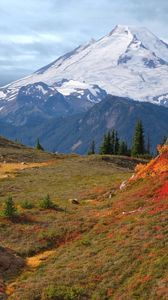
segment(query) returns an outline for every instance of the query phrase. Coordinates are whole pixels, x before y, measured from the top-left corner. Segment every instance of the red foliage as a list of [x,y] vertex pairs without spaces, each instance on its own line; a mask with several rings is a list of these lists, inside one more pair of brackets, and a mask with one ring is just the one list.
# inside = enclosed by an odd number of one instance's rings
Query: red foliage
[[113,233],[108,233],[107,237],[110,238],[114,237],[113,236]]
[[[164,147],[158,146],[159,154],[155,159],[153,159],[146,165],[141,164],[137,165],[136,169],[136,173],[135,176],[129,181],[134,181],[141,178],[145,178],[149,176],[152,177],[159,176],[163,174],[168,173],[168,146],[162,146]],[[167,192],[167,187],[166,190]]]
[[147,256],[152,257],[156,257],[156,253],[149,253],[149,255]]
[[95,281],[99,281],[97,282],[102,281],[103,277],[100,275],[96,275],[95,277]]
[[141,282],[148,282],[151,278],[151,276],[147,275],[148,276],[144,276],[141,280]]
[[168,196],[168,182],[166,183],[165,183],[160,192],[160,196]]
[[113,295],[113,289],[109,288],[107,291],[107,296],[109,297]]
[[167,211],[168,209],[168,204],[163,204],[161,205],[160,205],[152,209],[149,213],[150,215],[154,215],[159,213],[163,211]]

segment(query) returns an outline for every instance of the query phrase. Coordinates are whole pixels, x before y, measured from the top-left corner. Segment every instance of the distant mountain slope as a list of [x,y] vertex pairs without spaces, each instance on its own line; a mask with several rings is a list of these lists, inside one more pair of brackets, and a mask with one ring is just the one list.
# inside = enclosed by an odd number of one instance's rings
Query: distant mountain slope
[[47,134],[44,129],[41,139],[46,147],[49,145],[56,151],[86,153],[92,140],[95,140],[97,146],[100,145],[104,133],[112,129],[118,130],[120,137],[126,140],[129,144],[131,143],[135,125],[137,120],[141,119],[144,125],[146,136],[149,135],[151,144],[153,150],[160,141],[162,140],[163,136],[168,134],[168,109],[163,107],[159,107],[149,103],[144,103],[136,102],[132,100],[118,97],[108,96],[106,100],[96,105],[90,110],[82,116],[72,120],[71,119],[61,120],[52,124],[47,127]]
[[84,112],[91,108],[95,104],[99,102],[105,98],[107,94],[104,90],[100,89],[97,85],[90,85],[73,81],[63,80],[62,82],[50,86],[42,82],[37,82],[33,84],[29,84],[25,86],[20,87],[17,92],[11,89],[7,89],[7,97],[0,101],[0,117],[1,119],[5,118],[7,122],[14,125],[19,126],[30,123],[33,120],[40,123],[43,120],[48,120],[54,117],[72,115],[80,112]]
[[[152,150],[167,132],[168,83],[168,45],[162,41],[145,28],[139,28],[118,25],[107,35],[97,41],[92,40],[89,44],[79,47],[29,76],[14,82],[0,89],[0,133],[12,139],[18,138],[28,145],[34,145],[36,138],[39,136],[45,148],[53,151],[86,153],[91,140],[95,140],[99,146],[103,135],[108,129],[116,128],[119,132],[120,136],[130,143],[132,138],[135,122],[139,117],[143,121],[146,131],[151,137]],[[128,102],[128,98],[139,101],[139,103]],[[108,93],[113,95],[111,99],[105,100]],[[160,104],[154,107],[147,103]]]
[[[81,46],[59,58],[55,61],[39,70],[33,74],[27,77],[12,83],[0,90],[0,100],[9,99],[9,94],[16,95],[21,87],[38,82],[43,82],[49,85],[52,85],[63,80],[73,80],[76,87],[76,81],[80,87],[83,82],[90,85],[97,85],[108,93],[124,97],[128,97],[137,100],[142,100],[164,105],[168,107],[168,89],[167,85],[168,79],[168,45],[162,41],[145,28],[118,25],[107,35],[97,41],[92,40],[89,44]],[[63,94],[67,93],[67,88],[63,85],[60,89]],[[71,90],[68,91],[69,95],[71,95]]]
[[33,145],[37,137],[39,137],[41,142],[46,149],[56,152],[63,152],[67,153],[72,152],[76,152],[82,154],[86,153],[92,140],[95,140],[97,146],[97,150],[102,140],[104,133],[112,129],[118,130],[120,137],[126,140],[129,144],[131,143],[135,125],[137,120],[141,119],[144,125],[146,136],[149,135],[151,143],[152,150],[155,150],[156,145],[161,141],[164,135],[168,135],[168,109],[161,106],[157,106],[153,104],[141,102],[137,102],[129,99],[111,96],[108,96],[105,100],[97,104],[88,111],[88,112],[72,116],[62,117],[39,123],[29,123],[29,126],[25,125],[23,126],[15,127],[5,123],[0,122],[0,133],[9,137],[12,137],[20,139],[26,144]]

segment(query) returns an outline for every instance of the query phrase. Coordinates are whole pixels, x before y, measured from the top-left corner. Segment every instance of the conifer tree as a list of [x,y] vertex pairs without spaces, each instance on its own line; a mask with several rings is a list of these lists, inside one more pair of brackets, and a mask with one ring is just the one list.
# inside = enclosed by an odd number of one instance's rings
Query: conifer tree
[[9,217],[7,218],[11,218],[15,216],[17,211],[16,207],[15,206],[14,202],[11,196],[9,196],[7,200],[5,202],[4,212],[4,216]]
[[145,152],[144,134],[144,131],[143,126],[141,120],[137,121],[135,129],[134,137],[133,138],[133,142],[132,146],[131,155],[134,157],[141,155],[143,155]]
[[100,154],[105,154],[118,155],[130,155],[130,150],[129,150],[126,142],[122,141],[120,142],[119,136],[117,131],[113,129],[112,132],[108,131],[108,133],[104,135],[104,138],[102,143],[100,147]]
[[40,143],[39,138],[38,138],[36,142],[35,148],[38,150],[40,150],[44,151],[44,149]]
[[115,150],[115,131],[114,128],[111,134],[111,153],[109,154],[114,154]]
[[118,133],[116,130],[115,135],[115,139],[114,150],[114,154],[117,155],[119,150],[119,142]]
[[111,135],[110,131],[108,131],[107,136],[107,141],[106,139],[107,144],[106,148],[107,147],[106,151],[107,149],[106,153],[107,152],[106,154],[111,154]]
[[104,135],[103,143],[102,144],[100,148],[100,154],[110,154],[111,150],[111,136],[109,131],[108,133]]
[[126,142],[122,141],[120,141],[119,144],[119,148],[118,153],[119,155],[123,155],[127,156],[128,154],[128,147]]

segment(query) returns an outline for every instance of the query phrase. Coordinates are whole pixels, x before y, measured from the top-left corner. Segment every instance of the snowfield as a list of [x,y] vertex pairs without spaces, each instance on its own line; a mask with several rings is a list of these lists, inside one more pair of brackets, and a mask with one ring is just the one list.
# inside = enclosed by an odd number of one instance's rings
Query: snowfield
[[[118,25],[106,36],[97,41],[92,41],[86,45],[80,46],[73,51],[63,56],[47,66],[39,70],[33,74],[27,77],[12,83],[7,86],[0,89],[0,99],[11,100],[15,98],[20,88],[29,84],[33,84],[39,82],[43,82],[50,86],[54,85],[60,93],[66,96],[76,93],[78,99],[84,94],[84,90],[88,90],[96,97],[96,90],[92,87],[96,85],[108,93],[118,96],[127,97],[137,100],[150,102],[163,105],[168,107],[168,45],[162,41],[145,28],[140,28]],[[58,87],[57,82],[62,82]],[[88,100],[92,98],[87,95]]]

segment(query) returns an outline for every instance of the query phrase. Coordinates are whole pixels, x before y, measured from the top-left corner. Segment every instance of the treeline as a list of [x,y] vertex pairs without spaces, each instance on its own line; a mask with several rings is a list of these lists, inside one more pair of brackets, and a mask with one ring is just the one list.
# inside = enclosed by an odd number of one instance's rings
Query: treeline
[[100,154],[104,154],[119,155],[128,155],[130,154],[130,150],[129,150],[126,142],[121,140],[120,139],[116,130],[112,130],[112,132],[109,131],[108,133],[104,135],[104,138],[102,143],[100,147]]
[[[103,140],[100,146],[99,153],[100,154],[116,155],[120,155],[136,157],[148,157],[152,156],[151,151],[150,138],[148,135],[147,142],[148,143],[145,143],[144,130],[143,125],[141,120],[138,120],[136,124],[133,138],[131,147],[128,147],[128,145],[126,141],[120,139],[120,138],[117,131],[115,130],[109,131],[104,135]],[[96,146],[94,141],[93,141],[90,146],[88,153],[89,154],[95,154],[95,150]],[[162,145],[166,141],[167,137],[164,137],[162,142],[161,143]]]

